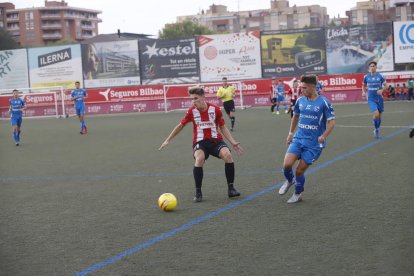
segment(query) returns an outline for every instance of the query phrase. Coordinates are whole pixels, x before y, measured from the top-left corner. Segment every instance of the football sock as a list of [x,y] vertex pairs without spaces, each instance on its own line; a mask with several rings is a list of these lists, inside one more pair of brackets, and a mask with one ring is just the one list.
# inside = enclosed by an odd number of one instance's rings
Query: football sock
[[277,105],[276,108],[277,111],[279,111],[279,105]]
[[193,173],[195,182],[195,186],[197,191],[201,191],[202,182],[203,178],[203,167],[194,167],[193,169]]
[[292,182],[294,177],[292,168],[285,168],[283,169],[284,175],[288,181],[289,182],[291,183]]
[[276,105],[273,104],[271,107],[271,112],[274,112],[274,109]]
[[13,131],[13,137],[15,142],[18,142],[17,132],[15,131]]
[[379,119],[373,119],[374,128],[377,129],[379,128],[378,123]]
[[234,182],[235,176],[235,169],[234,162],[232,163],[225,163],[225,174],[228,186],[230,187],[230,184],[232,187]]
[[234,128],[235,121],[235,117],[233,116],[234,117],[230,117],[231,121],[231,128]]
[[304,174],[303,176],[296,176],[296,182],[295,189],[295,193],[298,194],[302,193],[304,190],[305,178]]
[[379,118],[378,121],[378,128],[380,128],[381,124],[381,118]]

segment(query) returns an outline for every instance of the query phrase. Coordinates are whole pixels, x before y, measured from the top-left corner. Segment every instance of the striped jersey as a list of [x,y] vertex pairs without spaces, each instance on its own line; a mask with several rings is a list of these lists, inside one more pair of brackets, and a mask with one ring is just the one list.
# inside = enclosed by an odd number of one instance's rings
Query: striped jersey
[[208,103],[207,104],[207,110],[202,111],[193,106],[194,107],[189,108],[186,114],[182,120],[181,119],[181,123],[184,127],[187,123],[192,122],[193,124],[193,134],[194,132],[193,144],[200,141],[205,140],[213,139],[224,140],[218,130],[218,127],[224,125],[225,123],[223,119],[221,110],[218,106]]

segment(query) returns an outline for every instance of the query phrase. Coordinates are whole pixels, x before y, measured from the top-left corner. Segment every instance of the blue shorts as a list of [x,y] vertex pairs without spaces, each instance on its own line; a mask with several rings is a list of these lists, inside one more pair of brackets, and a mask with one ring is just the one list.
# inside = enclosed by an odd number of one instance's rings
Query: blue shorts
[[279,103],[283,101],[285,101],[285,96],[281,95],[278,95],[277,99],[277,103],[278,101]]
[[85,114],[85,106],[83,105],[81,106],[75,106],[75,108],[77,116],[81,116]]
[[384,104],[383,99],[384,98],[380,97],[379,98],[371,100],[372,99],[368,99],[368,105],[371,113],[378,111],[378,112],[383,113],[384,109]]
[[22,123],[22,117],[11,117],[10,122],[11,120],[11,125],[13,126],[18,125],[16,126],[20,127]]
[[292,142],[289,146],[287,152],[288,153],[294,154],[298,156],[298,159],[302,159],[307,165],[312,165],[320,156],[322,152],[323,148],[318,146],[313,147],[309,147],[305,146],[299,142],[297,141],[292,141]]

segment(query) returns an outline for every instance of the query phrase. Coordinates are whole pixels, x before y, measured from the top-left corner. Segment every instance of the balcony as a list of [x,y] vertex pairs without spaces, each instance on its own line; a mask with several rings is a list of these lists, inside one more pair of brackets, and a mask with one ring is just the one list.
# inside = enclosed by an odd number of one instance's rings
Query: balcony
[[60,13],[43,13],[45,14],[41,14],[41,18],[43,19],[50,18],[59,18],[61,17]]
[[62,25],[60,24],[42,24],[42,29],[61,29],[62,27]]
[[7,22],[10,22],[19,21],[19,16],[17,15],[13,16],[7,16]]
[[62,38],[62,34],[60,33],[45,33],[42,35],[43,39],[58,39]]

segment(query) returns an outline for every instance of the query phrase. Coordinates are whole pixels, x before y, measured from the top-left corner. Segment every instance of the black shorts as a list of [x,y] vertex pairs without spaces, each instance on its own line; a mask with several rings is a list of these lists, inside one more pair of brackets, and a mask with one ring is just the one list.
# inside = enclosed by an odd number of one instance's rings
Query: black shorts
[[235,112],[235,108],[234,101],[232,100],[224,102],[223,101],[223,106],[225,110],[225,111],[228,115],[230,112]]
[[224,141],[216,139],[212,140],[203,140],[198,142],[193,145],[193,153],[197,150],[203,150],[203,151],[205,155],[205,160],[207,160],[210,154],[211,155],[220,158],[219,155],[220,150],[225,147],[228,148],[227,144]]
[[277,103],[277,98],[271,98],[271,103]]

